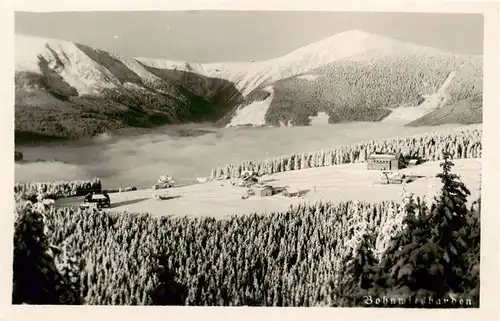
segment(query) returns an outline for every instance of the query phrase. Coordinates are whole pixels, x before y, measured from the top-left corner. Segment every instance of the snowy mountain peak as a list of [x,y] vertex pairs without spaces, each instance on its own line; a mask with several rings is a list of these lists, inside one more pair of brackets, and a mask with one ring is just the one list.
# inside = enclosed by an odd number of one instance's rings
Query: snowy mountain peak
[[307,45],[296,50],[284,57],[296,57],[303,55],[323,57],[327,60],[332,61],[349,57],[353,57],[367,52],[385,54],[394,54],[419,51],[427,51],[430,53],[438,53],[443,52],[438,49],[425,47],[379,35],[370,33],[360,30],[352,30],[339,33],[314,43]]
[[252,62],[206,63],[202,64],[196,63],[190,64],[174,61],[158,59],[136,58],[140,62],[151,67],[169,69],[174,69],[199,73],[205,76],[225,79],[234,82],[238,88],[245,96],[255,89],[279,80],[308,72],[312,70],[333,62],[344,59],[362,60],[376,58],[391,55],[414,53],[438,54],[443,52],[437,49],[425,47],[366,32],[361,30],[350,30],[329,37],[297,49],[283,56],[268,60]]
[[49,69],[54,71],[62,77],[66,83],[77,90],[78,94],[93,94],[98,93],[101,88],[114,88],[121,82],[107,69],[92,59],[85,53],[74,43],[68,41],[46,38],[21,35],[16,35],[15,40],[15,68],[17,72],[22,71],[37,73],[43,73],[42,69],[44,65]]

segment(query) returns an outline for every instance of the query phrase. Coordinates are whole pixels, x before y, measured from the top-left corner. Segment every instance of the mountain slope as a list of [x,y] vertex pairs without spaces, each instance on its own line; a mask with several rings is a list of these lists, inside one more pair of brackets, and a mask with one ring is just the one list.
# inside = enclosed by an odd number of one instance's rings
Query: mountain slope
[[[447,54],[431,55],[424,53],[412,53],[372,58],[371,53],[358,57],[354,57],[337,61],[313,70],[305,74],[280,80],[272,84],[273,98],[269,103],[265,123],[277,126],[281,124],[310,125],[309,117],[325,112],[329,117],[329,123],[353,121],[379,121],[390,117],[393,112],[398,113],[400,117],[392,117],[392,121],[404,124],[411,122],[439,108],[453,106],[458,103],[468,106],[481,114],[482,102],[477,99],[469,99],[482,94],[482,59],[477,57],[466,57]],[[439,123],[456,122],[457,118],[443,117]],[[472,123],[477,122],[477,116],[469,120],[462,118],[461,122]],[[232,113],[236,113],[248,107],[243,105]],[[422,120],[421,125],[429,123]],[[259,87],[255,92],[262,91]],[[231,120],[226,123],[231,125]]]
[[245,96],[245,101],[218,122],[225,126],[255,125],[310,125],[310,118],[320,113],[327,113],[330,123],[350,121],[380,121],[404,124],[444,124],[452,122],[473,123],[479,121],[480,117],[454,117],[443,111],[439,121],[430,121],[430,116],[416,122],[416,120],[441,108],[449,109],[458,103],[481,114],[481,99],[469,99],[482,94],[482,56],[458,55],[433,48],[420,46],[361,31],[355,30],[338,34],[296,50],[280,58],[251,63],[224,63],[198,64],[154,59],[138,58],[145,65],[165,70],[172,69],[188,71],[207,76],[215,76],[231,81]]
[[121,57],[107,52],[79,44],[58,40],[16,35],[15,116],[17,142],[29,141],[38,137],[51,138],[75,138],[89,136],[106,131],[126,127],[149,127],[169,123],[216,121],[242,100],[242,96],[232,83],[226,80],[210,78],[199,75],[175,74],[165,77],[166,72],[158,73],[134,59]]
[[469,124],[482,123],[482,95],[479,95],[461,100],[454,104],[449,104],[430,113],[423,116],[408,124],[408,126],[432,126],[446,124],[450,123]]
[[[207,76],[215,76],[232,81],[245,96],[245,101],[218,123],[227,126],[252,125],[310,125],[310,117],[325,112],[329,117],[329,122],[356,121],[387,121],[407,124],[439,108],[448,106],[482,93],[482,57],[458,55],[433,48],[419,46],[356,30],[342,33],[298,49],[282,57],[253,63],[228,63],[198,64],[140,58],[145,65],[166,69],[188,70]],[[479,112],[481,103],[476,100],[465,100],[463,104],[473,103],[472,108]],[[443,117],[441,123],[455,122],[457,118]],[[477,122],[478,116],[469,120],[462,118],[461,122]],[[256,116],[265,113],[265,119]],[[469,92],[461,97],[459,92]],[[421,124],[430,123],[424,119]]]

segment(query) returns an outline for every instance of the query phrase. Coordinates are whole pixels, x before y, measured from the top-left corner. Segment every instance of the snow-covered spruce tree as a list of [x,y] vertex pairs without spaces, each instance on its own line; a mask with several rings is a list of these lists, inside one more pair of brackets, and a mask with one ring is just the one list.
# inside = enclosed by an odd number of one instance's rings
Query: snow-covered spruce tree
[[77,256],[75,252],[71,249],[69,245],[63,243],[62,249],[57,249],[53,247],[56,253],[55,259],[55,263],[56,267],[65,283],[67,290],[71,292],[76,299],[78,298],[80,291],[81,274],[80,267],[80,261]]
[[480,248],[481,228],[480,224],[481,206],[481,198],[480,196],[475,206],[471,208],[470,214],[468,218],[468,223],[469,229],[464,231],[465,235],[468,235],[468,250],[464,255],[467,260],[469,267],[463,281],[462,287],[464,288],[466,295],[470,296],[477,305],[479,305],[480,275]]
[[15,213],[16,214],[14,240],[13,267],[13,281],[12,304],[80,304],[79,292],[74,290],[56,267],[54,249],[49,243],[45,232],[44,213],[32,205],[32,202],[25,202],[17,205]]
[[401,210],[392,204],[391,204],[387,211],[385,218],[378,231],[376,240],[375,245],[375,253],[376,257],[380,260],[391,243],[393,239],[399,235],[402,231],[403,225],[404,214],[399,211]]
[[157,254],[153,253],[149,255],[154,259],[154,265],[152,268],[153,274],[153,278],[155,286],[150,286],[146,292],[152,301],[152,305],[185,305],[188,293],[188,289],[178,281],[178,275],[172,270],[168,268],[168,257],[164,254]]
[[[444,299],[455,296],[464,292],[462,288],[465,276],[470,264],[460,256],[466,251],[467,239],[461,231],[467,229],[466,214],[467,216],[466,199],[469,192],[463,183],[450,170],[453,165],[449,159],[449,154],[445,153],[442,165],[443,172],[437,175],[443,183],[440,194],[432,205],[430,210],[418,200],[416,204],[411,196],[405,207],[405,227],[400,235],[394,240],[382,258],[375,284],[374,291],[383,292],[390,297],[404,297],[433,298],[434,302],[424,304],[406,301],[406,307],[446,307]],[[436,305],[438,299],[441,305]]]
[[375,241],[373,235],[368,233],[363,233],[360,237],[359,241],[346,263],[341,284],[340,306],[359,306],[363,304],[365,297],[372,294],[373,283],[376,273],[376,267],[378,263],[373,251]]
[[[419,296],[419,298],[442,297],[448,292],[444,270],[440,263],[444,250],[432,241],[432,226],[430,222],[430,216],[418,211],[418,206],[415,202],[412,195],[410,195],[405,207],[404,229],[392,242],[383,256],[379,265],[375,279],[375,285],[372,291],[378,297],[385,296],[389,298],[407,298]],[[415,303],[407,301],[404,307],[412,307]]]
[[400,237],[401,234],[406,226],[406,221],[407,211],[415,209],[417,211],[415,215],[425,215],[427,208],[426,203],[417,197],[417,201],[415,204],[413,194],[408,192],[404,185],[401,194],[401,204],[389,204],[390,207],[387,210],[387,214],[384,218],[383,222],[380,226],[377,236],[375,246],[375,253],[378,260],[380,261],[388,249],[396,238]]
[[342,307],[361,306],[365,296],[369,294],[372,288],[375,275],[375,268],[378,263],[374,253],[375,241],[373,234],[368,231],[367,221],[357,222],[353,238],[346,243],[346,252],[341,264],[341,273],[342,277],[335,290],[337,295],[335,305]]
[[[479,197],[471,206],[466,217],[467,225],[460,230],[459,234],[466,239],[467,249],[462,255],[465,261],[467,268],[463,271],[461,288],[463,289],[463,295],[464,299],[471,299],[475,307],[479,306],[480,276],[480,236],[481,228],[480,224],[481,206],[481,197],[479,193]],[[481,176],[480,174],[478,191],[481,192]]]
[[442,264],[445,270],[448,285],[451,291],[458,293],[461,292],[461,286],[465,274],[468,268],[467,263],[464,259],[463,254],[467,249],[467,238],[460,231],[467,227],[467,218],[468,213],[467,204],[467,198],[471,193],[455,173],[451,173],[451,169],[454,165],[450,159],[451,155],[445,150],[443,153],[444,160],[441,164],[442,172],[435,176],[441,179],[442,185],[441,192],[431,210],[430,222],[434,228],[433,241],[445,250]]

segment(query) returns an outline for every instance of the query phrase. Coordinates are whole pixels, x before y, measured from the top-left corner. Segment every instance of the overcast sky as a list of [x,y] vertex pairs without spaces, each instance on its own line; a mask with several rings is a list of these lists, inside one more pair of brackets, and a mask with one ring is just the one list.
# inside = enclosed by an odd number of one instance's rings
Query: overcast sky
[[103,12],[67,12],[39,13],[17,12],[15,16],[15,33],[62,39],[84,44],[108,51],[132,57],[161,58],[197,62],[262,60],[280,56],[300,47],[347,30],[358,29],[403,40],[465,54],[483,54],[483,16],[476,14],[461,14],[330,12],[234,11],[211,11]]

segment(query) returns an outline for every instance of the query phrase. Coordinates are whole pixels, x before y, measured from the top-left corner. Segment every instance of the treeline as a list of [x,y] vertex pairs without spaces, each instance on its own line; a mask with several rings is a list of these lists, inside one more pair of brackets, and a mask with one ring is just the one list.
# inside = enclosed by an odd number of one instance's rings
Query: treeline
[[31,182],[25,183],[16,182],[14,185],[14,191],[16,199],[23,200],[29,200],[35,203],[39,197],[44,198],[56,199],[63,197],[79,196],[84,195],[91,191],[102,191],[102,183],[99,178],[95,178],[91,180],[60,181]]
[[[469,194],[465,186],[447,168],[451,166],[446,162],[440,177],[443,183],[441,195],[430,205],[408,195],[401,203],[391,202],[369,203],[363,202],[319,203],[294,207],[283,213],[271,213],[263,215],[233,216],[227,219],[174,217],[155,217],[81,210],[70,208],[48,210],[43,223],[47,242],[59,247],[75,260],[66,260],[65,271],[81,271],[68,284],[80,290],[76,297],[86,304],[111,305],[182,305],[233,306],[244,305],[267,306],[368,306],[381,305],[402,307],[462,307],[479,306],[479,243],[480,237],[479,202],[467,209],[465,201]],[[16,224],[16,230],[30,228],[31,221],[25,219],[23,224]],[[41,279],[31,279],[31,287],[46,286]],[[31,210],[18,207],[17,217],[25,217]],[[22,240],[16,239],[16,250],[23,254]],[[37,292],[30,289],[25,296],[16,292],[14,298],[23,298]],[[14,262],[14,270],[18,271],[24,261]],[[25,289],[20,280],[15,280],[16,289]],[[409,297],[427,300],[425,304],[412,301]],[[21,281],[23,271],[14,273]]]
[[104,189],[103,191],[107,192],[108,193],[116,193],[123,192],[136,191],[137,189],[137,187],[133,186],[123,186],[125,187],[114,188]]
[[224,165],[211,170],[210,179],[233,178],[239,178],[242,171],[248,170],[257,172],[259,176],[287,171],[351,163],[364,162],[373,153],[392,153],[401,152],[404,156],[425,158],[429,161],[443,160],[443,150],[449,150],[453,158],[480,158],[482,150],[482,129],[476,129],[465,128],[458,130],[426,134],[414,136],[364,142],[352,145],[344,145],[334,148],[315,152],[287,155],[259,161],[244,161],[239,164]]

